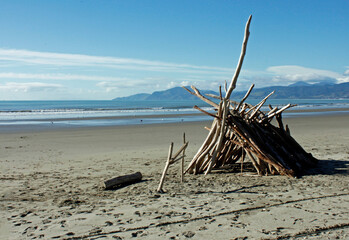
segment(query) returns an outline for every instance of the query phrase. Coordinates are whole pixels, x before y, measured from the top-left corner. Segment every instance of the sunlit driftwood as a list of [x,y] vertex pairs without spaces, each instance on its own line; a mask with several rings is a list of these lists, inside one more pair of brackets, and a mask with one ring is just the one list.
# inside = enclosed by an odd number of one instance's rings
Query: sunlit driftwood
[[[304,170],[316,164],[317,160],[304,150],[291,136],[288,126],[284,127],[281,114],[287,109],[294,106],[289,104],[281,108],[269,106],[270,110],[268,113],[262,112],[265,103],[274,92],[272,92],[254,106],[245,102],[253,90],[254,85],[253,83],[240,102],[231,101],[230,97],[235,87],[244,59],[246,53],[247,43],[250,35],[249,28],[252,16],[250,16],[246,25],[244,38],[241,53],[237,67],[228,88],[226,83],[225,86],[226,93],[224,98],[220,87],[219,92],[219,96],[210,94],[205,95],[214,99],[219,100],[218,104],[202,95],[195,86],[191,86],[193,92],[186,88],[185,89],[189,92],[212,106],[216,109],[215,113],[207,112],[196,106],[194,107],[204,113],[214,118],[207,137],[198,151],[195,155],[185,171],[185,173],[203,173],[208,174],[214,169],[218,168],[224,165],[233,164],[240,160],[241,164],[241,172],[243,169],[243,164],[245,160],[249,159],[259,175],[278,174],[290,176],[300,175]],[[278,127],[271,124],[275,116]]]

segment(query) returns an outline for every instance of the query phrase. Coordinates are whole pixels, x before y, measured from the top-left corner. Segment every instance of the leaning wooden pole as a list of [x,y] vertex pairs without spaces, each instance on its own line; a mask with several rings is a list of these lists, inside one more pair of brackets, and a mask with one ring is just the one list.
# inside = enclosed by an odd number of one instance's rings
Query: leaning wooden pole
[[232,79],[228,89],[227,90],[225,98],[228,99],[229,99],[233,90],[235,89],[237,80],[241,70],[244,59],[246,52],[247,45],[250,34],[249,29],[252,17],[252,15],[251,14],[246,24],[245,31],[244,39],[243,41],[242,48],[238,64]]
[[163,191],[162,187],[165,179],[166,174],[170,165],[171,157],[172,159],[173,145],[174,145],[172,141],[169,148],[169,151],[168,156],[165,167],[162,174],[159,185],[157,189],[157,193],[158,192],[162,193]]

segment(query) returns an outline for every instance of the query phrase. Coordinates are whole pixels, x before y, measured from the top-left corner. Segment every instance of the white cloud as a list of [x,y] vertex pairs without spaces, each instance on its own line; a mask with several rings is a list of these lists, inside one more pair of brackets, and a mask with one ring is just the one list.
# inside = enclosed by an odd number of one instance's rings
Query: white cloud
[[9,49],[0,49],[0,61],[24,63],[24,64],[35,65],[46,65],[74,67],[75,66],[89,66],[111,68],[148,71],[169,72],[190,72],[203,74],[208,73],[223,74],[230,73],[231,69],[227,68],[181,64],[156,61],[152,61],[139,59],[122,58],[101,56],[94,56],[78,54],[69,54],[59,53],[41,52],[25,50]]
[[338,82],[341,83],[349,82],[349,67],[347,67],[348,69],[344,72],[343,76],[342,76],[338,78]]
[[14,82],[8,82],[10,83],[0,84],[0,90],[4,91],[23,92],[43,91],[50,91],[60,89],[64,88],[63,87],[63,86],[59,84],[52,84],[37,82],[20,83]]
[[274,66],[267,68],[267,72],[272,73],[272,81],[276,83],[283,83],[288,84],[299,81],[305,81],[311,83],[316,83],[324,81],[329,81],[339,83],[348,81],[348,78],[346,78],[342,75],[336,72],[325,70],[309,68],[304,67],[300,66],[290,65],[283,66]]
[[7,72],[5,73],[0,73],[0,79],[27,79],[48,80],[78,80],[99,81],[126,81],[131,80],[131,79],[119,77],[108,77],[102,76],[84,75],[64,74],[42,74],[22,73]]
[[180,84],[180,86],[189,86],[189,81],[182,81]]
[[180,83],[172,81],[167,84],[167,88],[179,87],[180,85]]
[[267,68],[267,70],[276,74],[291,74],[289,73],[296,74],[309,74],[309,73],[318,75],[323,76],[327,76],[335,78],[336,77],[341,75],[339,74],[331,71],[304,67],[295,65],[286,65],[282,66],[274,66]]
[[140,87],[142,87],[144,92],[144,89],[153,89],[154,83],[150,83],[146,80],[131,80],[127,81],[114,82],[110,81],[103,81],[96,84],[97,87],[103,88],[106,92],[125,91],[129,90],[130,89],[137,89]]
[[341,77],[337,79],[338,81],[338,83],[344,83],[349,82],[349,76],[345,76]]

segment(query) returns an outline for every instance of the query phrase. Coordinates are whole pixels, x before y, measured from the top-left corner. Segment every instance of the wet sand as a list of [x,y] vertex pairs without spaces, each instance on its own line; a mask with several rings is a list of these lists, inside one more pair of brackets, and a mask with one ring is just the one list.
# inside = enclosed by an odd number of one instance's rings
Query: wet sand
[[[187,165],[208,133],[203,126],[209,126],[211,122],[203,122],[126,126],[70,128],[32,130],[28,129],[15,132],[2,132],[0,140],[0,179],[2,187],[0,191],[0,234],[2,239],[67,239],[71,238],[134,239],[276,239],[283,237],[313,239],[349,239],[349,113],[338,115],[307,116],[301,117],[285,118],[284,122],[289,124],[292,136],[308,151],[320,160],[318,166],[299,180],[283,176],[274,176],[260,177],[251,172],[238,173],[229,173],[217,172],[207,176],[199,175],[185,175],[185,183],[180,183],[179,164],[171,166],[164,185],[165,194],[158,194],[156,190],[165,162],[170,142],[174,142],[176,151],[181,145],[183,131],[189,141],[186,161]],[[112,177],[137,172],[143,173],[143,181],[114,191],[103,191],[102,182]]]

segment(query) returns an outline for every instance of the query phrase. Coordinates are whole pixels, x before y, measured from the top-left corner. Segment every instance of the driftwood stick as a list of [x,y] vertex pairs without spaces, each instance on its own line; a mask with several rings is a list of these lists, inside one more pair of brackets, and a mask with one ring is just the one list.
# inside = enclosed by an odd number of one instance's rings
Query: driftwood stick
[[222,161],[222,166],[226,164],[228,160],[229,159],[230,159],[233,154],[233,152],[238,146],[238,145],[231,143],[228,150],[227,151],[227,152],[224,157]]
[[[204,95],[206,95],[207,96],[218,100],[222,100],[220,98],[220,96],[213,94],[208,94],[210,93]],[[233,105],[235,110],[236,106],[240,103],[238,102],[233,100],[229,100],[229,101],[232,107]],[[244,103],[248,105],[247,106],[251,108],[252,107],[254,107],[250,104],[246,103]]]
[[[226,140],[224,144],[224,146],[217,161],[220,166],[224,165],[225,159],[226,157],[229,153],[233,144],[229,141]],[[229,139],[228,137],[227,139]]]
[[278,123],[280,129],[284,131],[285,131],[284,126],[282,120],[282,118],[281,113],[277,115],[276,114],[276,119]]
[[244,38],[242,46],[242,48],[238,64],[231,82],[229,87],[227,91],[226,90],[226,94],[225,98],[228,99],[229,99],[233,90],[235,89],[237,80],[243,63],[244,57],[246,53],[247,44],[250,33],[249,30],[250,24],[252,17],[252,15],[251,14],[246,24]]
[[210,154],[208,154],[207,157],[208,158],[204,161],[202,163],[198,171],[196,172],[201,173],[205,171],[206,168],[207,170],[209,163],[210,165],[210,159],[212,159],[212,155]]
[[182,86],[182,88],[189,92],[191,94],[196,96],[195,93],[194,93],[184,86]]
[[186,155],[182,156],[184,155],[177,157],[179,158],[173,159],[175,158],[171,159],[170,164],[171,165],[175,163],[180,160],[182,160],[185,156]]
[[250,94],[255,85],[253,84],[252,84],[247,92],[243,98],[235,109],[238,110],[239,110],[239,109],[244,102]]
[[253,165],[257,171],[258,175],[262,175],[261,172],[262,172],[260,167],[259,165],[253,156],[249,151],[246,151],[246,153],[249,157]]
[[209,131],[212,129],[206,126],[203,128]]
[[[223,102],[222,100],[219,104],[219,106],[217,110],[217,117],[218,115],[220,122],[222,118],[223,108]],[[219,121],[218,123],[220,123]]]
[[220,100],[220,96],[214,94],[206,93],[208,94],[204,94],[207,96],[215,99]]
[[219,94],[220,100],[224,99],[222,97],[222,93],[221,86],[219,86]]
[[241,149],[242,150],[241,163],[241,175],[243,172],[243,165],[246,154],[243,146]]
[[[217,126],[213,135],[213,139],[212,140],[208,146],[197,159],[195,168],[194,173],[201,173],[207,164],[211,159],[212,155],[210,152],[215,150],[215,149],[217,145],[217,139],[219,138],[219,134],[221,130],[221,126],[220,122],[216,120]],[[205,157],[207,156],[207,158],[205,161]],[[221,107],[221,104],[220,105]]]
[[194,91],[195,92],[190,91],[190,90],[183,86],[181,87],[183,88],[189,92],[191,94],[196,96],[210,105],[216,108],[218,108],[218,104],[217,104],[203,96],[195,86],[191,86],[191,87]]
[[243,116],[245,115],[245,111],[248,106],[245,104],[244,104],[240,112],[240,115]]
[[[274,107],[276,108],[272,108],[267,114],[267,116],[270,115],[278,110],[278,107]],[[269,106],[271,106],[270,104]]]
[[[219,134],[222,126],[220,125],[218,121],[217,122],[217,127],[215,133],[211,142],[209,146],[205,150],[198,158],[196,164],[195,170],[195,174],[203,171],[204,167],[205,166],[207,165],[206,162],[209,162],[211,158],[212,154],[210,154],[211,150],[215,151],[213,150],[216,148],[217,144],[217,139],[219,138]],[[205,159],[206,156],[208,156],[206,160]]]
[[203,96],[200,92],[196,87],[192,85],[191,87],[194,91],[196,96],[197,96],[205,102],[214,107],[218,108],[218,104],[217,104]]
[[286,124],[286,129],[285,129],[288,134],[290,135],[290,130],[288,124]]
[[259,111],[262,106],[263,106],[264,102],[260,104],[256,109],[249,117],[250,120],[254,118],[255,116]]
[[174,156],[170,158],[172,159],[170,160],[175,159],[183,152],[181,151],[184,151],[188,145],[189,142],[185,142],[187,143],[184,143],[180,149],[173,155]]
[[119,176],[108,180],[104,182],[105,189],[108,190],[116,189],[119,187],[123,186],[137,182],[141,181],[142,177],[142,174],[139,172],[135,172],[137,173],[127,175]]
[[[229,99],[230,106],[234,106],[233,110],[234,108],[235,110],[236,106],[240,103],[239,102],[235,101]],[[250,107],[253,105],[247,104],[249,108]]]
[[285,106],[279,110],[267,116],[266,119],[269,119],[275,116],[276,115],[281,113],[287,109],[293,107],[297,105],[293,105],[289,104]]
[[204,141],[200,148],[193,158],[189,165],[185,171],[184,174],[191,170],[195,163],[197,159],[200,155],[206,148],[210,143],[211,142],[215,132],[218,125],[218,122],[215,118],[214,120],[211,127],[210,131],[208,135]]
[[251,114],[249,119],[252,119],[255,115],[260,109],[269,97],[273,94],[274,94],[274,91],[273,91],[268,95],[257,105],[256,105],[257,107],[255,111]]
[[217,118],[219,117],[206,111],[195,105],[194,108],[195,109],[199,110],[200,111],[205,114],[215,118]]
[[[183,184],[184,180],[184,163],[185,149],[183,151],[183,155],[182,155],[183,157],[181,161],[181,166],[180,170],[181,176],[181,181]],[[185,132],[184,134],[183,132],[183,142],[185,145],[186,141]]]
[[275,91],[273,91],[269,94],[262,100],[257,104],[251,108],[248,112],[249,112],[255,109],[256,108],[258,108],[259,109],[266,101],[272,94],[274,94]]
[[162,174],[162,177],[161,177],[159,185],[157,189],[157,192],[161,193],[165,193],[164,192],[162,188],[165,178],[167,172],[170,165],[170,162],[172,157],[173,145],[174,145],[173,142],[171,142],[169,150],[168,156],[165,167]]
[[229,104],[227,100],[225,99],[223,99],[223,114],[221,126],[221,131],[219,135],[217,147],[213,153],[212,156],[212,158],[205,173],[206,176],[211,170],[215,163],[218,156],[217,155],[220,151],[222,147],[222,144],[225,133],[226,127],[226,120],[227,114],[229,110]]
[[241,143],[238,141],[233,139],[229,140],[234,144],[239,146],[242,147],[243,147],[243,143]]

